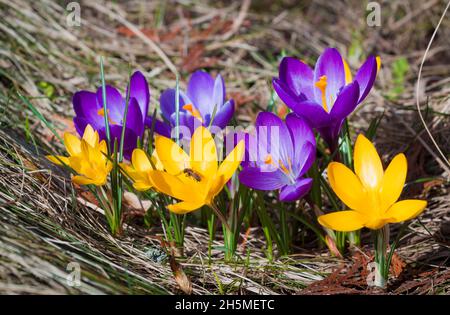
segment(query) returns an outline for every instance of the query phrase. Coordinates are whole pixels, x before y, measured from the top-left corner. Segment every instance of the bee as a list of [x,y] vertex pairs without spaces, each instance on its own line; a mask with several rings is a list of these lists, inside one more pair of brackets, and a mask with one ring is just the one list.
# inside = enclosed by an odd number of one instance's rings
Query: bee
[[186,176],[191,177],[198,182],[202,181],[201,180],[201,176],[198,174],[193,170],[189,168],[185,168],[183,171],[183,172]]

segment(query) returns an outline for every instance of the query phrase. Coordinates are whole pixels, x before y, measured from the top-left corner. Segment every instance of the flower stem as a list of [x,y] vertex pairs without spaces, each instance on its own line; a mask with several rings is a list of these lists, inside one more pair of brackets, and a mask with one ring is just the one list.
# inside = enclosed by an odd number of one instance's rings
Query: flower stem
[[387,246],[389,242],[389,225],[386,225],[382,228],[374,231],[375,243],[375,261],[376,265],[375,272],[375,278],[374,285],[381,288],[385,288],[387,283],[389,272],[389,266],[387,262],[386,256]]

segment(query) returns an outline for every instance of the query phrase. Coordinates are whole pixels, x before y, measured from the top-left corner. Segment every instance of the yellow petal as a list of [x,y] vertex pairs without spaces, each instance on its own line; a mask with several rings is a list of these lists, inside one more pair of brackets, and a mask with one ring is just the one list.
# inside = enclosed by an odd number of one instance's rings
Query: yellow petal
[[407,170],[407,162],[406,158],[404,154],[397,154],[387,168],[384,174],[380,190],[381,206],[382,211],[386,210],[393,204],[397,201],[400,196],[404,186],[406,178]]
[[412,199],[410,200],[403,200],[396,203],[391,206],[384,216],[389,223],[396,223],[406,221],[410,219],[417,217],[425,208],[427,206],[427,202],[423,200],[418,200]]
[[74,156],[76,156],[81,154],[81,143],[80,139],[75,136],[71,134],[66,132],[65,134],[64,132],[64,143],[69,155]]
[[156,169],[157,170],[164,170],[164,167],[158,155],[156,150],[155,150],[152,152],[151,161]]
[[333,230],[346,232],[350,231],[354,231],[362,228],[366,222],[366,218],[362,215],[355,211],[347,210],[345,211],[341,211],[335,212],[328,214],[319,216],[318,220],[321,225],[325,227]]
[[94,184],[94,181],[91,179],[81,175],[76,175],[78,176],[73,176],[72,179],[73,182],[79,185],[87,185]]
[[53,163],[59,165],[65,165],[70,166],[69,163],[69,159],[68,157],[60,156],[59,155],[55,156],[47,155],[46,158]]
[[380,56],[376,56],[377,69],[377,73],[378,73],[381,67],[381,60]]
[[244,156],[245,149],[245,145],[242,139],[233,150],[228,155],[220,165],[217,172],[217,176],[212,185],[210,189],[209,195],[209,199],[213,198],[222,190],[223,186],[227,183],[241,163]]
[[196,129],[191,139],[190,148],[190,154],[191,166],[193,170],[201,174],[207,178],[213,177],[217,171],[217,157],[216,146],[211,134],[207,128],[201,126]]
[[204,205],[204,203],[198,202],[188,202],[185,201],[170,205],[166,207],[172,212],[173,212],[177,214],[184,214],[198,209]]
[[358,177],[348,168],[344,164],[336,162],[331,162],[328,167],[327,172],[330,185],[333,190],[340,199],[350,208],[355,210],[358,209],[363,209],[366,197],[366,192],[363,187]]
[[354,164],[355,172],[358,176],[364,187],[368,189],[375,189],[380,187],[383,176],[383,170],[381,161],[379,156],[374,146],[364,135],[360,134],[356,141],[354,153]]
[[351,71],[348,65],[348,64],[345,59],[342,59],[344,65],[345,79],[345,84],[348,84],[352,82],[352,76]]
[[133,185],[134,188],[139,191],[146,191],[153,187],[152,186],[150,182],[138,181],[136,181]]
[[149,171],[153,169],[149,159],[148,158],[146,152],[141,149],[134,149],[132,153],[132,164],[136,171],[140,172],[144,172]]
[[83,135],[82,139],[84,139],[90,146],[95,147],[98,145],[99,140],[99,136],[97,132],[88,124],[85,129]]
[[159,191],[165,194],[181,200],[192,201],[199,200],[199,189],[195,187],[193,183],[191,185],[187,185],[178,178],[178,177],[165,172],[156,170],[148,172],[149,179],[155,188]]
[[173,141],[170,139],[162,136],[156,135],[155,138],[155,144],[157,155],[167,172],[171,174],[180,174],[185,168],[189,168],[189,157],[183,149]]

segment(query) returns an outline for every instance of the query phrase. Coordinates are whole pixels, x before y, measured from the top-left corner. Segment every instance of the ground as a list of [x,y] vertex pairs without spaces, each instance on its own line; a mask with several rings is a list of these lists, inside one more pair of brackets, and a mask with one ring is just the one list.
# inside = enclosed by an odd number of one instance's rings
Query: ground
[[[445,1],[394,0],[380,2],[381,26],[368,26],[366,17],[370,12],[363,1],[200,1],[110,1],[106,2],[80,1],[80,26],[68,25],[66,6],[69,1],[14,1],[0,1],[0,293],[17,294],[125,294],[186,293],[203,294],[226,293],[256,294],[265,293],[290,294],[448,294],[450,287],[450,213],[448,153],[450,149],[449,109],[450,45],[449,15],[444,19],[429,50],[422,71],[418,96],[429,134],[420,119],[416,103],[417,78],[424,53],[445,8]],[[145,72],[151,88],[151,111],[157,107],[160,91],[175,85],[174,69],[179,69],[183,87],[190,72],[203,67],[214,73],[220,72],[226,82],[227,92],[237,103],[237,120],[244,124],[253,123],[257,112],[266,108],[272,99],[271,78],[277,75],[277,66],[282,54],[295,56],[312,64],[324,48],[329,46],[337,47],[355,71],[368,54],[381,55],[382,67],[372,93],[350,118],[353,136],[366,130],[372,120],[384,113],[374,142],[386,161],[400,151],[408,156],[409,170],[406,196],[427,199],[430,205],[419,218],[408,223],[399,245],[387,291],[381,292],[367,287],[365,279],[368,273],[365,267],[370,258],[369,236],[362,238],[367,246],[353,249],[344,259],[332,257],[325,248],[309,247],[295,249],[293,254],[270,262],[264,257],[264,239],[258,226],[243,232],[238,252],[241,259],[232,264],[223,263],[220,252],[214,253],[210,264],[207,254],[208,233],[203,228],[188,225],[184,259],[163,259],[160,250],[161,241],[155,229],[147,230],[142,223],[140,208],[131,195],[127,200],[128,218],[121,238],[110,237],[104,218],[88,194],[71,184],[68,174],[53,166],[44,158],[45,154],[61,151],[62,147],[32,110],[26,100],[62,134],[65,130],[73,132],[71,96],[79,89],[94,90],[99,84],[99,57],[104,56],[107,83],[124,88],[130,68]],[[73,272],[79,263],[81,273],[81,286],[73,285]],[[401,226],[391,226],[391,238],[395,238]],[[276,100],[276,107],[282,108],[281,100]]]

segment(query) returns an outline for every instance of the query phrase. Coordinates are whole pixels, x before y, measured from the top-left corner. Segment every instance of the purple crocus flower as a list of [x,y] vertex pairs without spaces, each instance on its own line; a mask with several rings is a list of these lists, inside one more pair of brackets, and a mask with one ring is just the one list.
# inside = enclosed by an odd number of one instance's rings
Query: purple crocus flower
[[353,80],[348,66],[339,53],[335,48],[327,48],[319,58],[313,71],[308,65],[301,61],[292,57],[284,57],[279,67],[279,78],[273,78],[273,87],[282,101],[298,115],[306,119],[312,127],[317,129],[333,150],[334,148],[343,122],[348,115],[353,112],[357,105],[363,101],[372,87],[377,73],[377,58],[371,55],[360,68]]
[[[217,127],[221,129],[225,128],[231,119],[234,113],[234,102],[231,98],[227,102],[225,98],[226,94],[224,80],[219,74],[214,80],[207,72],[198,70],[191,75],[186,92],[179,90],[179,125],[187,127],[192,135],[195,128],[202,125],[206,127],[213,126]],[[170,138],[172,129],[176,124],[176,104],[175,100],[176,94],[176,89],[167,89],[160,95],[160,107],[164,121],[156,120],[154,124],[154,131],[162,135]],[[145,124],[151,129],[152,122],[152,118],[148,117]]]
[[[131,76],[130,83],[130,95],[126,123],[124,142],[124,157],[130,159],[133,149],[136,148],[137,138],[142,139],[144,131],[144,124],[148,109],[150,95],[148,85],[144,76],[141,72],[137,71]],[[102,87],[99,87],[96,93],[88,91],[79,91],[74,94],[72,102],[76,116],[74,119],[75,128],[81,137],[86,127],[89,123],[98,132],[101,140],[106,139],[105,119],[104,116]],[[119,144],[120,142],[126,104],[126,100],[116,88],[106,85],[106,100],[108,115],[111,144],[112,146],[116,138]]]
[[312,179],[303,177],[313,163],[315,159],[316,148],[314,134],[306,121],[292,113],[287,115],[285,123],[280,118],[274,114],[269,112],[260,112],[256,120],[256,134],[248,137],[247,145],[248,155],[248,160],[243,164],[244,168],[239,175],[239,181],[249,187],[259,190],[280,190],[279,200],[288,202],[297,200],[306,194],[310,189],[312,185]]

